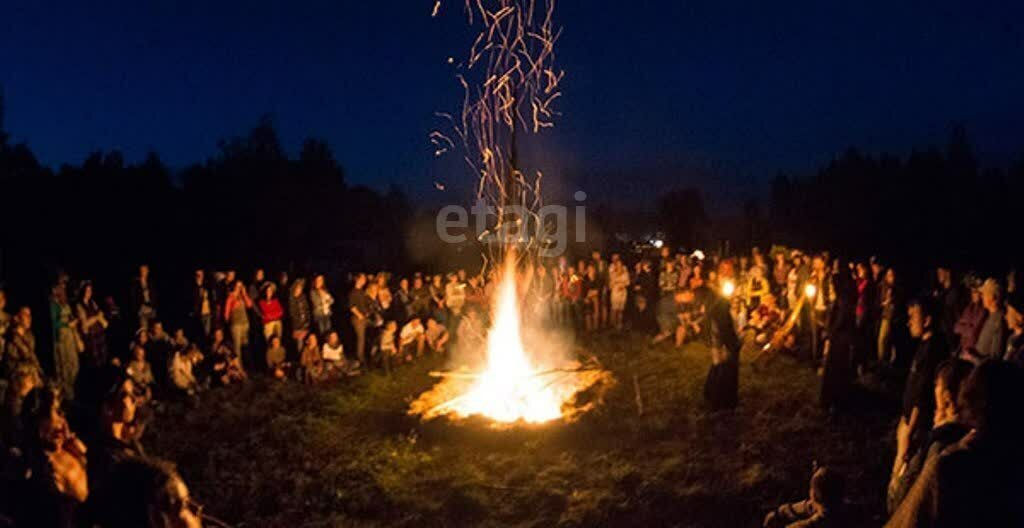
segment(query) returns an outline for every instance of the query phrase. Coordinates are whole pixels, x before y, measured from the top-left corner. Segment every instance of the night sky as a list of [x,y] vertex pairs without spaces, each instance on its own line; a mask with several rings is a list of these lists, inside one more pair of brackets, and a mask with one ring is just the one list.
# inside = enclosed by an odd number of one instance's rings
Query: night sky
[[[1000,166],[1024,152],[1024,2],[883,1],[837,2],[636,0],[632,1],[561,0],[555,17],[565,30],[557,47],[559,65],[567,71],[558,128],[544,139],[544,163],[552,190],[583,188],[599,200],[641,205],[672,184],[698,184],[706,188],[713,204],[732,204],[761,189],[776,169],[806,170],[822,164],[849,145],[906,155],[912,147],[945,143],[951,121],[965,121],[984,163]],[[218,139],[244,133],[264,112],[273,114],[287,148],[294,153],[307,135],[327,138],[352,181],[381,188],[394,181],[414,197],[441,201],[431,182],[441,180],[456,188],[470,178],[457,162],[435,160],[426,135],[438,125],[434,111],[455,110],[461,93],[446,58],[464,56],[468,45],[461,0],[446,0],[441,17],[429,18],[433,0],[311,1],[77,1],[15,0],[0,3],[0,76],[7,102],[6,127],[17,141],[27,141],[44,163],[79,162],[93,149],[121,149],[132,162],[154,149],[175,169],[213,155]]]

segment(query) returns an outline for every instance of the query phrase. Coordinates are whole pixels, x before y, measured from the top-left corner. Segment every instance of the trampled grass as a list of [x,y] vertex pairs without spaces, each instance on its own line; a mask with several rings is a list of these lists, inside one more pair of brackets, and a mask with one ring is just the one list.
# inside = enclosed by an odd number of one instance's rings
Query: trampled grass
[[[584,344],[619,380],[607,394],[605,404],[571,424],[555,424],[496,431],[477,421],[452,423],[443,419],[425,423],[406,415],[407,404],[436,381],[426,373],[442,364],[437,357],[399,368],[391,377],[376,372],[336,384],[312,387],[257,378],[245,386],[209,391],[197,411],[174,407],[161,417],[147,439],[150,453],[176,460],[194,495],[211,514],[234,525],[278,527],[353,526],[758,526],[763,515],[780,503],[805,498],[813,460],[840,470],[849,478],[849,498],[864,526],[879,525],[891,452],[891,416],[879,407],[856,416],[829,417],[817,407],[818,380],[811,368],[782,357],[758,369],[744,362],[741,374],[741,406],[736,412],[710,414],[702,408],[701,389],[710,360],[705,350],[695,345],[680,351],[647,345],[642,338],[601,335]],[[639,416],[633,376],[640,385],[644,413]]]

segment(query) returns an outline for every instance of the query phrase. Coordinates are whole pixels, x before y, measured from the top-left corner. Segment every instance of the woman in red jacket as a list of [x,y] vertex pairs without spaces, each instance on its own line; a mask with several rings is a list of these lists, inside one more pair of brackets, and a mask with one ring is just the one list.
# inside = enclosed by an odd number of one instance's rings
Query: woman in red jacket
[[273,283],[269,283],[262,289],[262,296],[257,304],[258,311],[260,315],[263,327],[263,334],[267,343],[270,343],[273,337],[281,337],[283,333],[283,324],[284,310],[276,294],[276,287]]

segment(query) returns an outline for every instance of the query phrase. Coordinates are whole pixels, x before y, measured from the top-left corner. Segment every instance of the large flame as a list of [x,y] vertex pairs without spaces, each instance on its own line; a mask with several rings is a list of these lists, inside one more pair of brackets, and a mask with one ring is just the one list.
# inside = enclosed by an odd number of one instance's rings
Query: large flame
[[512,274],[506,274],[506,279],[499,286],[494,323],[487,337],[487,358],[486,369],[475,382],[463,399],[455,403],[453,410],[464,415],[483,415],[501,422],[513,422],[521,420],[531,423],[544,422],[561,417],[561,401],[556,393],[556,387],[532,365],[523,346],[515,282]]
[[565,405],[573,400],[576,393],[589,387],[607,375],[602,369],[582,369],[579,363],[561,358],[536,358],[527,353],[523,341],[515,272],[508,266],[497,288],[493,312],[493,323],[488,333],[485,364],[482,372],[448,376],[413,403],[409,412],[428,418],[444,415],[455,417],[483,416],[501,423],[541,423],[565,417],[583,409],[567,409]]

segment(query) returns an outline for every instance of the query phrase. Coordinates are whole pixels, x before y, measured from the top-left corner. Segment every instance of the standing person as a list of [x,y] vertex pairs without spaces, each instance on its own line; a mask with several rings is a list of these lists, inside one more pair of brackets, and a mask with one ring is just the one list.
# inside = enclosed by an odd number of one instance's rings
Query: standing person
[[430,316],[440,321],[446,321],[446,301],[445,296],[446,288],[442,281],[442,276],[439,274],[433,276],[429,289],[431,300]]
[[936,271],[936,286],[932,293],[932,297],[941,311],[940,316],[939,328],[944,338],[948,340],[951,351],[955,350],[959,344],[956,340],[957,336],[954,331],[957,320],[964,307],[961,289],[954,283],[952,271],[948,266],[939,266]]
[[961,357],[966,358],[970,349],[974,348],[981,328],[986,319],[986,311],[982,302],[982,297],[980,289],[981,285],[980,281],[970,277],[964,281],[968,284],[970,298],[969,302],[962,310],[954,326],[954,332],[957,338],[958,351]]
[[742,282],[744,298],[746,305],[749,310],[754,310],[759,306],[761,299],[771,291],[769,282],[765,276],[764,270],[761,266],[755,265],[747,273],[746,280]]
[[377,299],[382,317],[386,318],[394,318],[396,314],[394,312],[395,302],[393,294],[388,284],[390,278],[388,273],[383,272],[379,272],[376,276],[375,280],[377,285]]
[[[801,273],[798,272],[798,281],[799,287],[796,295],[803,293],[806,284],[812,284],[816,291],[808,311],[811,319],[812,332],[816,332],[818,336],[824,336],[831,319],[830,309],[834,299],[839,296],[834,288],[833,279],[826,265],[825,257],[821,255],[815,255],[810,261],[810,265],[801,269],[806,269],[809,274],[805,280],[799,280]],[[844,325],[848,322],[856,329],[855,311],[856,307],[856,287],[848,273],[841,273],[840,275],[851,280],[843,282],[853,288],[853,297],[848,300],[854,304],[849,307],[851,313],[845,314],[841,321]],[[821,357],[820,350],[812,350],[812,356],[816,361]],[[803,261],[807,262],[809,258],[805,256]],[[848,314],[849,321],[845,320]]]
[[660,272],[658,278],[658,286],[661,297],[669,296],[673,296],[678,287],[679,276],[675,269],[675,262],[671,260],[666,260],[663,264],[663,268]]
[[458,320],[461,315],[466,299],[465,284],[459,281],[458,275],[451,273],[448,276],[448,282],[445,286],[445,305],[450,315],[450,321],[456,325]]
[[630,277],[628,268],[623,263],[619,254],[613,254],[611,257],[611,264],[608,270],[608,277],[610,292],[611,323],[616,331],[622,331],[624,315],[627,300],[630,282]]
[[54,352],[54,366],[56,378],[64,396],[70,400],[74,399],[76,381],[79,371],[79,355],[81,351],[81,341],[77,333],[78,322],[74,319],[72,310],[67,298],[66,284],[61,282],[53,287],[50,303],[50,311],[53,334]]
[[78,321],[78,327],[81,331],[84,343],[84,356],[90,367],[100,367],[107,363],[107,352],[106,329],[109,325],[103,312],[94,298],[93,285],[89,282],[84,282],[80,288],[79,300],[76,306],[76,313]]
[[246,366],[254,363],[242,352],[248,350],[250,325],[248,312],[253,306],[253,302],[249,297],[244,284],[241,280],[236,280],[233,284],[224,306],[224,319],[228,326],[231,337],[234,355],[243,359]]
[[370,323],[369,318],[372,314],[371,300],[364,289],[368,280],[365,274],[359,273],[356,277],[352,290],[349,295],[349,307],[351,315],[351,322],[356,340],[356,353],[360,364],[367,365],[365,350],[366,346],[366,336],[367,328]]
[[32,315],[29,307],[23,307],[18,310],[13,318],[13,326],[6,342],[6,348],[3,355],[3,368],[0,373],[6,378],[20,366],[24,365],[33,370],[38,378],[42,380],[43,374],[36,352],[36,340],[32,328]]
[[149,322],[157,318],[157,293],[151,282],[149,265],[144,264],[139,266],[138,273],[133,282],[131,293],[132,303],[132,307],[138,318],[139,328],[147,329]]
[[[540,262],[535,268],[535,272],[531,284],[530,298],[533,305],[533,312],[542,324],[547,324],[552,315],[552,310],[554,291],[554,280],[546,267]],[[475,288],[471,281],[471,286],[467,288],[467,301],[470,305],[470,309],[478,309],[482,307],[475,302],[470,300],[471,297],[475,297],[474,292]],[[458,327],[456,327],[456,334],[461,324],[461,320]]]
[[987,359],[1001,358],[1005,351],[1005,338],[1006,334],[1005,315],[1002,305],[1002,291],[995,279],[989,278],[983,284],[980,290],[982,299],[982,304],[987,314],[979,332],[976,344],[973,348],[967,350],[968,355],[967,359],[977,364]]
[[424,282],[422,276],[416,275],[413,280],[413,284],[411,294],[410,318],[422,318],[427,317],[430,313],[430,309],[431,297],[429,289]]
[[256,299],[260,297],[260,293],[270,282],[266,280],[266,274],[264,268],[257,268],[253,274],[253,279],[248,288],[247,293],[251,299]]
[[907,377],[903,398],[902,417],[909,421],[914,413],[918,414],[915,431],[910,431],[915,435],[931,428],[935,407],[933,384],[939,365],[951,356],[946,341],[934,331],[937,319],[934,307],[924,300],[910,303],[907,309],[910,335],[916,342],[916,350],[911,363],[910,371]]
[[595,329],[602,329],[608,326],[609,318],[609,299],[610,295],[609,278],[608,272],[609,266],[608,262],[604,260],[600,251],[593,251],[591,257],[591,263],[594,267],[596,272],[596,283],[598,286],[598,296],[595,307],[596,312]]
[[849,402],[849,395],[856,373],[854,350],[856,338],[856,318],[857,290],[850,273],[839,273],[835,278],[835,302],[829,318],[824,347],[824,366],[820,394],[820,404],[826,411],[845,407]]
[[191,315],[196,329],[196,333],[204,343],[208,340],[212,331],[215,308],[215,302],[211,291],[207,283],[204,269],[196,269],[194,273],[194,279],[192,287],[192,308]]
[[772,268],[773,290],[776,294],[777,299],[786,299],[785,293],[787,289],[790,265],[786,258],[786,254],[784,250],[780,250],[773,253],[774,263]]
[[1016,291],[1008,295],[1006,306],[1006,323],[1009,334],[1008,336],[1003,360],[1024,366],[1024,293],[1019,288]]
[[216,298],[219,309],[223,309],[227,299],[232,292],[235,282],[237,279],[237,272],[233,269],[228,269],[223,274],[221,280],[218,280],[215,288],[216,292]]
[[741,346],[730,311],[730,301],[708,287],[704,286],[699,288],[699,297],[698,302],[702,307],[704,315],[699,324],[701,337],[711,352],[712,362],[704,387],[704,395],[707,406],[711,411],[734,409],[738,403],[739,373],[739,355]]
[[322,336],[326,336],[332,329],[332,324],[331,319],[333,312],[334,299],[327,289],[324,276],[321,273],[314,276],[311,288],[309,294],[313,317],[316,327],[317,332]]
[[602,281],[595,265],[591,263],[586,266],[586,271],[582,281],[583,287],[583,294],[585,330],[589,333],[593,333],[599,329],[600,322],[601,302]]
[[[879,316],[876,345],[877,360],[881,363],[888,363],[893,361],[891,336],[892,332],[892,323],[896,308],[897,299],[895,269],[889,268],[885,272],[878,289]],[[939,325],[940,321],[936,319],[935,324]]]
[[856,276],[855,281],[857,292],[856,319],[857,333],[857,341],[855,345],[855,363],[859,370],[863,368],[867,362],[869,355],[869,350],[877,350],[877,329],[874,319],[877,309],[877,298],[878,288],[873,279],[872,273],[868,266],[862,262],[858,262],[855,267]]
[[412,291],[410,285],[410,280],[404,277],[399,280],[399,285],[394,294],[394,319],[400,324],[404,324],[412,315]]
[[261,319],[263,335],[268,345],[274,337],[282,338],[283,332],[283,326],[284,310],[277,296],[276,286],[273,282],[268,282],[261,291],[260,299],[257,303],[257,311]]
[[304,292],[305,284],[302,279],[296,279],[291,286],[291,294],[288,299],[288,311],[289,321],[292,332],[292,337],[296,344],[296,350],[300,352],[303,348],[305,340],[311,329],[312,319],[311,311]]

